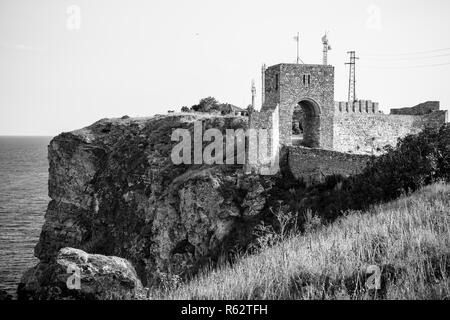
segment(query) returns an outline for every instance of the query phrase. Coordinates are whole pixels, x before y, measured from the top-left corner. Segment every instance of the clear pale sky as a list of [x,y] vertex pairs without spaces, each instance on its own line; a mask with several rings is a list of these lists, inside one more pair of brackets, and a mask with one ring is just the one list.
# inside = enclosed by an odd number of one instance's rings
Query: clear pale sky
[[[54,135],[83,127],[105,117],[144,116],[180,109],[182,105],[190,106],[205,96],[214,96],[220,101],[246,107],[251,101],[251,80],[255,78],[260,102],[260,76],[261,64],[293,63],[296,57],[295,33],[300,32],[301,59],[306,63],[321,63],[322,55],[321,37],[327,29],[332,49],[329,54],[329,63],[336,67],[335,100],[346,100],[348,84],[347,51],[355,49],[360,59],[357,63],[357,98],[380,101],[381,109],[387,113],[390,107],[410,106],[429,100],[441,100],[441,108],[449,110],[450,102],[450,0],[372,0],[316,0],[312,1],[288,0],[266,1],[224,0],[220,1],[206,0],[173,1],[115,0],[0,0],[0,135]],[[68,22],[74,15],[66,10],[72,4],[81,9],[79,29],[68,28]]]

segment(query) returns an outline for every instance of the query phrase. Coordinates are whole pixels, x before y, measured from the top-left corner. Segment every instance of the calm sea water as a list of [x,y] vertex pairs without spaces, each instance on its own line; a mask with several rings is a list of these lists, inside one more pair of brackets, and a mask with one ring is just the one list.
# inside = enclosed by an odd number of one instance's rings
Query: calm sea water
[[44,221],[44,214],[49,201],[47,184],[48,176],[47,146],[52,138],[48,137],[0,137],[0,288],[15,296],[17,285],[24,271],[36,264],[37,260],[33,254],[34,247],[37,243],[42,225]]

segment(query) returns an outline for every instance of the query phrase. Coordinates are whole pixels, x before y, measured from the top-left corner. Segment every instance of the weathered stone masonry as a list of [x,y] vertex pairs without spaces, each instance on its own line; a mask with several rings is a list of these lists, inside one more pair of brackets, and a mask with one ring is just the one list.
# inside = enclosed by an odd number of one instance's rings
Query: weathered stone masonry
[[[439,111],[439,103],[437,103],[437,109],[433,111],[423,109],[416,107],[402,109],[402,113],[396,113],[388,115],[377,112],[367,112],[364,107],[362,112],[358,109],[350,111],[340,111],[336,110],[333,126],[334,136],[334,145],[333,150],[358,154],[365,154],[378,155],[383,152],[383,148],[387,145],[395,146],[399,138],[403,137],[409,134],[414,134],[418,133],[428,126],[433,127],[437,127],[446,122],[447,111]],[[376,106],[372,105],[369,111],[376,110]],[[338,108],[341,106],[336,104]]]
[[301,147],[294,147],[289,147],[288,165],[293,175],[298,178],[302,178],[307,185],[319,181],[323,181],[326,176],[337,174],[348,176],[359,173],[363,170],[370,158],[368,155],[360,155],[344,153],[329,150],[319,149],[312,149]]
[[429,102],[422,103],[414,107],[410,107],[394,109],[391,109],[391,114],[400,115],[423,115],[432,113],[440,110],[440,105],[439,101],[427,101]]
[[[390,116],[379,111],[379,103],[368,100],[361,100],[351,103],[334,101],[334,67],[327,65],[279,64],[265,69],[264,80],[264,103],[260,112],[255,112],[250,115],[250,128],[272,128],[274,119],[278,119],[275,127],[279,127],[279,146],[275,137],[271,136],[271,152],[277,152],[283,145],[288,147],[288,162],[292,172],[297,176],[309,180],[320,179],[327,175],[336,173],[348,175],[358,172],[364,167],[369,155],[377,155],[383,153],[383,147],[387,145],[395,146],[399,138],[419,132],[428,126],[438,127],[447,121],[447,111],[440,110],[439,102],[434,101],[426,102],[411,108],[392,109]],[[292,130],[294,110],[302,115],[303,136],[302,147],[292,147]],[[252,168],[258,169],[258,164]]]
[[[248,148],[247,147],[248,153],[246,159],[245,171],[248,172],[255,171],[261,174],[269,174],[270,167],[275,163],[278,163],[279,159],[279,149],[280,145],[279,138],[280,134],[279,121],[279,109],[277,105],[273,111],[262,112],[258,112],[250,115],[249,124],[249,128],[254,129],[256,134],[247,138]],[[260,143],[260,139],[267,139],[264,142],[266,149],[261,150],[262,143]],[[261,136],[260,129],[265,132],[268,136]],[[258,139],[258,143],[254,140],[251,139]]]
[[280,64],[267,68],[265,76],[265,102],[261,110],[265,112],[273,110],[279,104],[280,122],[280,144],[291,145],[292,127],[292,118],[295,107],[300,105],[304,111],[305,117],[304,140],[304,144],[309,147],[319,147],[331,149],[333,145],[333,132],[332,128],[334,109],[334,67],[330,66],[318,65],[288,64]]

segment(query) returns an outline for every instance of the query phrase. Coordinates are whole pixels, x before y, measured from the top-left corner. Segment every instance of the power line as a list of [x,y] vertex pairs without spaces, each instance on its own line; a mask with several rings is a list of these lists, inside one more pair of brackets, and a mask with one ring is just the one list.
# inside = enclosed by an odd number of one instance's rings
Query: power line
[[450,53],[446,53],[446,54],[435,55],[431,56],[413,57],[406,57],[402,58],[396,57],[398,58],[388,57],[379,57],[363,56],[364,59],[379,61],[405,61],[416,60],[431,59],[435,58],[442,57],[450,56]]
[[450,49],[450,47],[446,48],[444,48],[431,50],[421,51],[405,53],[401,53],[387,54],[386,53],[380,54],[367,54],[364,56],[381,57],[388,57],[403,56],[416,55],[432,53],[445,51],[449,51]]
[[368,66],[362,65],[361,67],[365,68],[378,69],[409,69],[422,68],[433,67],[450,65],[450,62],[446,63],[433,64],[425,65],[407,66]]

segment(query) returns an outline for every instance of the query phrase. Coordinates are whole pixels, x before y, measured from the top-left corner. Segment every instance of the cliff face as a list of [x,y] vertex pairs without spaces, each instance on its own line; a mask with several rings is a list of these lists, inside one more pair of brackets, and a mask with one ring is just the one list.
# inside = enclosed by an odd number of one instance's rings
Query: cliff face
[[[49,195],[51,199],[45,217],[45,222],[34,254],[40,259],[40,266],[54,264],[59,250],[65,247],[73,247],[89,253],[121,257],[131,262],[144,286],[150,286],[158,282],[163,274],[176,275],[186,277],[194,273],[211,258],[215,258],[223,248],[247,241],[251,227],[260,220],[260,213],[265,204],[265,194],[271,187],[271,179],[255,176],[243,176],[239,166],[173,165],[170,156],[172,148],[178,142],[171,142],[171,131],[176,128],[187,128],[193,131],[193,122],[201,118],[204,128],[230,129],[228,128],[246,128],[246,119],[237,117],[208,117],[193,115],[174,115],[140,119],[103,119],[83,129],[59,135],[52,140],[48,149],[49,167]],[[42,287],[46,285],[45,280],[39,279]]]

